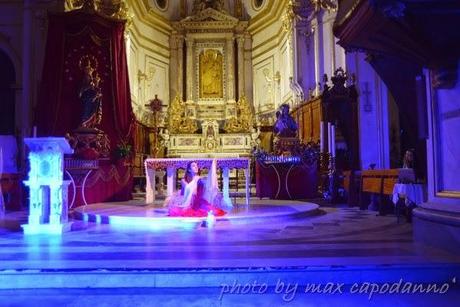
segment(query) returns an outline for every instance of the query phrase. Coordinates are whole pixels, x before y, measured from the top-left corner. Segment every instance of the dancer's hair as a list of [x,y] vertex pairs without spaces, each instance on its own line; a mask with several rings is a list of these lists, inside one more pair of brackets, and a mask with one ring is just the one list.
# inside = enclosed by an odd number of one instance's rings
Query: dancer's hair
[[187,182],[188,182],[192,181],[193,177],[191,169],[191,165],[192,163],[196,163],[195,161],[191,161],[187,163],[187,165],[184,176],[184,180]]

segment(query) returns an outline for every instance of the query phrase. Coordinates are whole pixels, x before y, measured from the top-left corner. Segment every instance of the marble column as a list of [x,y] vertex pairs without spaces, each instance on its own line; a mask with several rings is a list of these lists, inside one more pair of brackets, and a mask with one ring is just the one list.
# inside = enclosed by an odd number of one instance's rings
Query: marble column
[[245,37],[244,44],[244,56],[243,54],[244,59],[243,63],[244,77],[244,93],[248,101],[253,101],[253,84],[252,79],[253,81],[252,73],[253,75],[252,64],[252,39],[250,35],[251,34],[246,33],[244,37]]
[[170,84],[170,96],[173,100],[179,93],[178,70],[178,46],[177,41],[178,41],[177,37],[174,33],[170,38],[169,45],[170,43],[170,64],[169,68]]
[[194,43],[194,39],[189,37],[185,37],[186,43],[186,53],[187,51],[186,63],[187,67],[186,68],[186,81],[187,101],[193,101],[193,55]]
[[334,20],[328,13],[324,13],[322,17],[323,24],[321,25],[322,29],[321,33],[322,35],[322,54],[323,60],[322,62],[324,66],[324,71],[328,76],[332,76],[336,68],[335,58],[335,54],[334,37],[332,28]]
[[184,39],[183,35],[176,37],[177,51],[177,93],[182,100],[184,95],[183,90],[184,81],[183,70],[183,60],[184,50],[183,45]]
[[298,70],[299,64],[299,58],[297,54],[297,50],[299,50],[298,41],[298,29],[297,22],[294,18],[293,23],[293,28],[290,37],[290,42],[291,64],[291,72],[293,77],[291,86],[295,96],[294,99],[295,105],[298,105],[302,103],[304,98],[304,93],[303,89],[299,83],[299,74]]
[[231,38],[227,38],[226,42],[227,56],[227,100],[232,101],[236,100],[235,99],[235,89],[234,68],[234,37],[229,37]]
[[313,39],[314,47],[313,45],[314,59],[314,75],[315,85],[314,94],[315,96],[319,96],[320,92],[319,84],[322,82],[321,77],[320,56],[320,41],[319,37],[320,33],[318,26],[318,21],[316,16],[311,22],[311,26],[315,29]]
[[33,44],[32,25],[33,19],[32,4],[32,0],[25,0],[23,10],[23,20],[22,43],[22,89],[23,87],[22,96],[22,115],[21,119],[23,132],[21,133],[25,136],[29,134],[30,124],[31,124],[30,120],[31,116],[29,110],[32,110],[32,85],[31,87],[32,79],[32,68],[33,64],[32,60]]
[[245,80],[244,75],[244,43],[245,39],[243,35],[239,35],[237,38],[238,61],[238,99],[243,96],[244,96],[244,88],[245,90],[244,84]]

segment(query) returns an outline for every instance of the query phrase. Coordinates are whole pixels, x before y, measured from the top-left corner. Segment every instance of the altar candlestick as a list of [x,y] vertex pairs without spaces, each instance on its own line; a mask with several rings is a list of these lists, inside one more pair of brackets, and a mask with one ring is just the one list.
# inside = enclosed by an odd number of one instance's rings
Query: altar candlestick
[[331,156],[334,157],[335,157],[335,125],[331,125]]
[[327,130],[328,146],[328,152],[331,153],[332,145],[332,141],[331,143],[332,139],[331,128],[331,124],[329,121],[327,124]]
[[33,126],[33,137],[36,138],[37,136],[37,126]]
[[324,122],[322,121],[320,121],[320,153],[324,152]]

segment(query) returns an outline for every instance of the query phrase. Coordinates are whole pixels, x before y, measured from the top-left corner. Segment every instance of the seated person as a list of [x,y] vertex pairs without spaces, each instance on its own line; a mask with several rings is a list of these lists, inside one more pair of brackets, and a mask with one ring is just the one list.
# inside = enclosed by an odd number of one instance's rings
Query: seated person
[[404,156],[402,169],[400,169],[399,178],[399,182],[402,183],[416,183],[416,172],[414,154],[414,149],[410,149],[406,151]]
[[414,154],[414,150],[412,149],[408,149],[410,150],[406,150],[403,161],[403,168],[410,168],[414,169],[414,161],[415,163]]
[[214,160],[208,175],[206,179],[199,176],[199,170],[196,162],[190,162],[187,166],[186,172],[181,182],[182,187],[180,193],[176,193],[166,200],[165,205],[168,206],[170,216],[199,217],[203,217],[207,216],[208,212],[212,211],[215,216],[221,216],[226,213],[221,209],[224,205],[221,195],[218,190],[217,179],[217,173],[216,160]]

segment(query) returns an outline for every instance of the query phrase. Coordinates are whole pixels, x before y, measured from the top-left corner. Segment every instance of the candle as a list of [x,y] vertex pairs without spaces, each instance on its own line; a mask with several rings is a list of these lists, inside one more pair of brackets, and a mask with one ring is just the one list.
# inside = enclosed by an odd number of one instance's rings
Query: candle
[[331,124],[329,121],[327,124],[327,130],[328,146],[328,151],[330,154],[332,146],[332,141],[331,143],[332,139],[331,128]]
[[33,137],[36,138],[37,136],[37,126],[33,126]]
[[324,150],[324,122],[322,121],[320,121],[320,152],[321,154]]
[[335,125],[332,125],[331,128],[331,153],[332,157],[335,157]]

